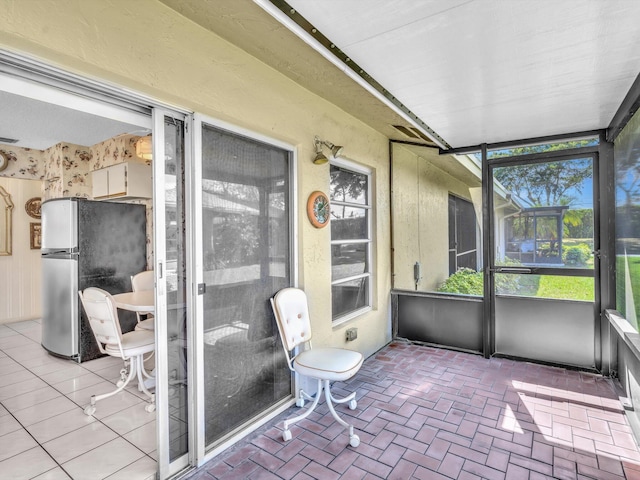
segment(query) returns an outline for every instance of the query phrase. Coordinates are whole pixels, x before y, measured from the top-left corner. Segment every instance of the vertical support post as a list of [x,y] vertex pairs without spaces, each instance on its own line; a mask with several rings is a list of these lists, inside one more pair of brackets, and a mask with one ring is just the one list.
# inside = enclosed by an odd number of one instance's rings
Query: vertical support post
[[483,229],[484,288],[483,315],[483,356],[488,359],[495,351],[495,321],[494,302],[492,301],[494,288],[493,275],[490,269],[494,266],[493,250],[494,252],[493,224],[491,217],[493,209],[493,188],[487,156],[487,143],[481,144],[481,157],[482,179],[483,188],[482,193],[482,207],[483,217],[482,221]]
[[391,321],[392,339],[396,339],[398,335],[399,326],[398,311],[398,306],[399,298],[398,294],[391,291]]
[[394,194],[393,171],[393,158],[394,144],[393,140],[389,140],[389,182],[390,186],[389,193],[389,202],[391,215],[390,216],[390,257],[391,279],[391,290],[393,291],[395,284],[395,273],[394,254],[395,250],[394,241],[394,205],[393,198]]
[[594,249],[596,253],[595,269],[596,283],[599,279],[600,289],[596,288],[595,304],[597,309],[596,316],[596,332],[595,359],[596,367],[605,376],[610,376],[613,351],[609,326],[609,322],[604,313],[606,309],[616,309],[615,276],[616,261],[615,240],[615,172],[613,143],[608,142],[604,131],[600,134],[599,153],[595,160],[594,171],[594,180],[598,185],[599,198],[594,199],[594,226],[598,231],[599,235],[594,235]]

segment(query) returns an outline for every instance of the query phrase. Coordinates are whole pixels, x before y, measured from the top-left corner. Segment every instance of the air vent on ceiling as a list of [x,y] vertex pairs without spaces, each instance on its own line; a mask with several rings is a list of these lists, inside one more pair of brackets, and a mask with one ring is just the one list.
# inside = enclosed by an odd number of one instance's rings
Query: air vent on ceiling
[[8,138],[4,137],[0,137],[0,143],[9,144],[14,144],[18,142],[20,140],[16,139]]
[[434,143],[433,140],[424,134],[416,128],[412,127],[407,127],[400,125],[392,125],[393,127],[404,135],[410,138],[418,140],[422,140],[430,143]]

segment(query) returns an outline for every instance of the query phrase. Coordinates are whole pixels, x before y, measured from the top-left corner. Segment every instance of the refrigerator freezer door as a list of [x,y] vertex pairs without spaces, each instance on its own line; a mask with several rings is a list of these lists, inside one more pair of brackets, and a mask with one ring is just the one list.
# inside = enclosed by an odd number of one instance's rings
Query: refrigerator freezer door
[[44,201],[42,205],[42,252],[59,250],[64,251],[70,251],[78,248],[78,233],[77,210],[78,212],[77,200],[67,198]]
[[79,346],[78,307],[79,303],[78,290],[78,265],[77,256],[71,255],[62,256],[44,255],[42,259],[43,282],[42,299],[43,316],[42,321],[42,346],[52,353],[64,357],[77,358],[79,353]]

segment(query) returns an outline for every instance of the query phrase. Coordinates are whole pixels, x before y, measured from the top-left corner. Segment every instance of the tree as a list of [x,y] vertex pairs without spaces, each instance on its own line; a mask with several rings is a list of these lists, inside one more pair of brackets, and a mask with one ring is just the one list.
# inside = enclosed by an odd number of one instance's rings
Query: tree
[[[588,158],[578,159],[519,165],[494,169],[495,178],[508,189],[520,197],[527,200],[534,206],[547,206],[570,205],[575,199],[573,193],[582,194],[585,179],[592,178],[592,161]],[[593,140],[583,140],[562,143],[521,147],[491,153],[491,158],[515,156],[576,148],[592,145]]]
[[495,169],[495,177],[500,183],[520,197],[527,200],[534,206],[547,206],[570,205],[576,198],[569,193],[582,193],[585,179],[592,178],[591,159],[575,159],[573,160],[512,166]]
[[574,210],[570,210],[565,214],[564,223],[564,236],[568,238],[593,238],[593,209],[576,209]]
[[[366,175],[340,169],[340,168],[332,166],[330,176],[330,188],[332,200],[338,200],[344,202],[351,201],[356,203],[364,193],[367,186],[368,179]],[[345,218],[347,207],[343,205],[341,218]]]

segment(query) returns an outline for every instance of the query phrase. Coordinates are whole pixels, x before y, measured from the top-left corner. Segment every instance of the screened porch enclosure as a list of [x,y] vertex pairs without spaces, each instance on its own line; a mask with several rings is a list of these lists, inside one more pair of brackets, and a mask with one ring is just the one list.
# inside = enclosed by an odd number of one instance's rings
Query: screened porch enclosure
[[[605,147],[592,136],[573,145],[571,140],[551,142],[530,149],[515,147],[510,157],[505,146],[499,156],[488,154],[482,159],[471,151],[466,160],[442,150],[437,157],[429,148],[398,144],[393,146],[393,162],[394,288],[392,292],[394,332],[399,338],[491,356],[497,355],[594,370],[601,369],[603,337],[600,332],[598,281],[600,273],[600,249],[599,212],[594,201],[600,188],[597,158]],[[448,262],[441,261],[447,251]]]
[[[437,150],[414,145],[392,143],[392,174],[393,264],[392,316],[394,336],[410,340],[435,345],[442,345],[468,352],[481,353],[483,349],[483,314],[482,281],[476,272],[482,268],[482,216],[481,199],[478,195],[481,185],[481,166],[471,157],[466,167],[450,156],[439,154]],[[441,292],[442,288],[450,277],[462,293]]]
[[526,209],[512,217],[505,220],[505,259],[516,261],[524,265],[551,264],[561,264],[563,251],[563,230],[564,214],[569,206],[551,206]]

